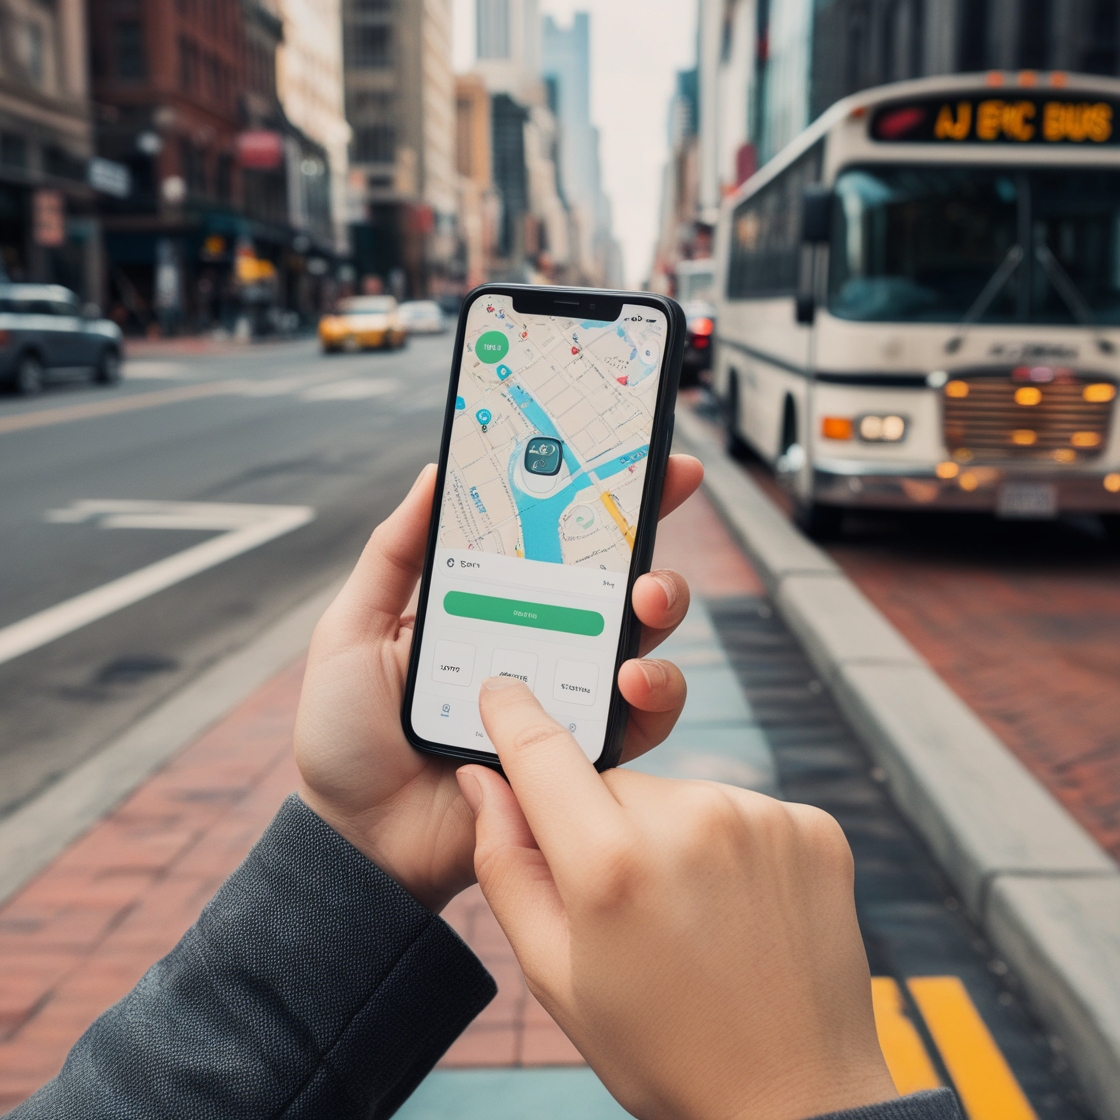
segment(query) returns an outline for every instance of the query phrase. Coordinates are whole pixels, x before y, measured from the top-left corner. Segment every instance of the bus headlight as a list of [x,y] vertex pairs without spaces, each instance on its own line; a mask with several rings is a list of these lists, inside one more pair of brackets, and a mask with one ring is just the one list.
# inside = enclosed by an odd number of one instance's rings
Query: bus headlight
[[897,414],[867,414],[857,418],[856,430],[860,439],[865,442],[875,442],[896,443],[905,439],[907,428],[907,419]]

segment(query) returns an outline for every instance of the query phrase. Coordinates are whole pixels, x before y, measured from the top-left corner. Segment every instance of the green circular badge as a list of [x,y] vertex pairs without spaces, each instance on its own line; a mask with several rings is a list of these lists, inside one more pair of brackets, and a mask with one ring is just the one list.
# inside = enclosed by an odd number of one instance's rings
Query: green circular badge
[[482,334],[478,339],[475,346],[475,353],[480,360],[488,364],[495,364],[507,355],[509,348],[509,342],[505,334],[499,331],[489,331]]

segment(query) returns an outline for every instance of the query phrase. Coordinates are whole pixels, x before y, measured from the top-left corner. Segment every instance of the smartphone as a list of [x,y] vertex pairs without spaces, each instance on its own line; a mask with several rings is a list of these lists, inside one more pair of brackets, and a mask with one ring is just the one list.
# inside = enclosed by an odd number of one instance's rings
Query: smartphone
[[640,628],[632,612],[629,593],[636,578],[650,567],[685,338],[685,315],[674,301],[655,294],[494,284],[470,292],[460,313],[438,467],[435,502],[421,584],[403,711],[405,734],[417,749],[500,767],[479,715],[478,696],[482,679],[504,675],[524,681],[600,770],[618,764],[628,708],[616,689],[617,670],[636,653]]

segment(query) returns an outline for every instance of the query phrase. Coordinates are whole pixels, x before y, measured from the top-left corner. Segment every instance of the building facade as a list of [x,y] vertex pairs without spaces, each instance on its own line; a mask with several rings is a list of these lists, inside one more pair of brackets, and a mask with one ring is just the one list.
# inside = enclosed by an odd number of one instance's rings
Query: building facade
[[[130,183],[125,197],[99,199],[106,259],[106,297],[111,315],[127,329],[149,333],[222,328],[249,334],[290,327],[294,316],[315,317],[323,300],[323,285],[312,281],[309,263],[331,247],[327,152],[288,121],[280,103],[276,81],[276,55],[284,33],[277,0],[88,0],[98,155],[128,168]],[[321,180],[318,188],[303,179]]]
[[570,26],[564,27],[545,15],[542,27],[542,70],[548,107],[558,123],[559,183],[569,211],[571,226],[571,280],[592,286],[621,287],[619,247],[611,234],[611,204],[601,186],[600,135],[590,118],[590,15],[585,12],[575,12]]
[[357,193],[359,216],[350,229],[356,265],[367,286],[387,285],[398,295],[438,294],[453,278],[457,260],[456,99],[451,57],[451,0],[343,0],[345,97],[346,113],[352,132],[350,155],[352,189]]
[[86,16],[84,0],[58,0],[50,5],[27,0],[0,0],[0,269],[10,279],[60,282],[78,291],[86,300],[101,301],[100,239],[95,204],[95,189],[89,185],[94,147],[86,48]]

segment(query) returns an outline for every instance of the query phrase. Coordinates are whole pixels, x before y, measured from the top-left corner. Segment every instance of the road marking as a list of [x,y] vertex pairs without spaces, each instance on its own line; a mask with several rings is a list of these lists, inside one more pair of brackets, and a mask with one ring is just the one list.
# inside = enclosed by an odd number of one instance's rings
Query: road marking
[[0,630],[0,665],[232,558],[309,523],[316,516],[312,507],[182,502],[91,500],[74,502],[66,509],[50,511],[46,516],[52,523],[78,523],[95,520],[104,528],[224,530],[220,535],[44,610]]
[[243,389],[245,383],[239,380],[225,380],[136,394],[109,400],[26,412],[0,417],[0,434],[145,409],[176,402],[217,395],[236,393]]
[[872,977],[872,996],[876,1027],[880,1045],[896,1088],[901,1095],[939,1087],[941,1082],[914,1022],[907,1014],[901,990],[895,979],[888,976]]
[[365,399],[393,393],[401,387],[398,380],[387,378],[381,379],[353,379],[336,381],[306,389],[300,395],[303,401],[329,401]]
[[977,1011],[962,981],[956,976],[909,977],[907,986],[927,1026],[956,1089],[969,1120],[1038,1120],[1036,1115],[993,1037]]
[[174,380],[190,377],[182,363],[152,360],[134,359],[126,361],[123,365],[122,375],[127,380],[149,380],[153,379],[166,380]]

